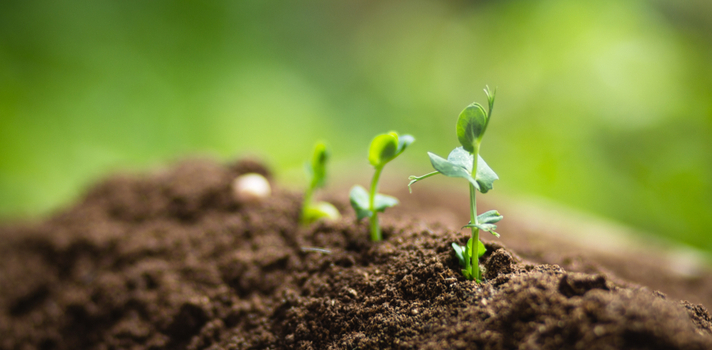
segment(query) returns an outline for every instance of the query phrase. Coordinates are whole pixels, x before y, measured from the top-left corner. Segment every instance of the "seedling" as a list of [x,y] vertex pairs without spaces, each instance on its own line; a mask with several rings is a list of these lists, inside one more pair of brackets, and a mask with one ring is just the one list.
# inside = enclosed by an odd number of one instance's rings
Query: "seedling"
[[312,198],[315,190],[324,186],[326,178],[326,164],[329,157],[329,153],[327,145],[323,142],[317,142],[314,148],[310,162],[305,163],[305,170],[309,179],[309,186],[306,190],[302,207],[301,219],[300,220],[302,224],[308,224],[320,219],[335,220],[340,218],[340,213],[333,205],[327,202],[321,202],[313,203]]
[[375,168],[375,172],[371,182],[370,192],[361,186],[357,185],[352,188],[350,192],[350,201],[357,214],[357,221],[369,216],[370,222],[370,236],[372,241],[378,241],[382,240],[382,236],[378,218],[378,212],[383,212],[387,208],[397,205],[400,202],[394,197],[377,193],[378,189],[378,182],[384,166],[403,152],[415,139],[410,135],[398,135],[396,132],[392,131],[388,133],[377,135],[372,141],[370,145],[368,157],[370,164]]
[[484,194],[492,189],[493,182],[499,178],[479,155],[481,141],[491,118],[496,93],[487,88],[484,90],[488,98],[488,110],[478,103],[473,103],[465,108],[459,116],[456,127],[458,139],[461,145],[449,153],[447,160],[428,151],[428,153],[432,166],[436,171],[420,176],[410,176],[409,190],[415,182],[439,174],[443,174],[449,177],[464,178],[469,182],[470,204],[470,221],[465,227],[471,228],[471,236],[464,247],[456,243],[451,243],[462,269],[462,273],[467,279],[481,281],[481,273],[478,260],[485,252],[485,247],[479,239],[479,231],[486,231],[498,237],[495,223],[500,221],[504,217],[494,210],[477,215],[476,202],[476,189]]

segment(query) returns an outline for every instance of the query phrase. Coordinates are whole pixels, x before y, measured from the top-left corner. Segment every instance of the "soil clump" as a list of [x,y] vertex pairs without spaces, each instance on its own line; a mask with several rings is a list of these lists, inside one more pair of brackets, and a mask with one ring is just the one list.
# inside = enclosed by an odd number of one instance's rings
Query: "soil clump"
[[270,174],[259,162],[243,161],[226,166],[208,160],[192,160],[148,176],[115,176],[93,187],[78,204],[39,223],[0,226],[0,349],[475,349],[712,349],[712,318],[704,306],[679,300],[604,272],[568,271],[557,265],[540,263],[519,256],[499,242],[486,242],[487,252],[481,260],[487,281],[480,284],[463,279],[449,245],[456,240],[464,245],[466,238],[457,229],[403,215],[383,215],[384,242],[370,243],[367,223],[357,223],[345,200],[334,203],[345,217],[334,223],[319,222],[308,227],[298,226],[301,194],[283,189],[273,183],[273,195],[258,203],[243,203],[232,196],[231,183],[236,176],[251,172]]

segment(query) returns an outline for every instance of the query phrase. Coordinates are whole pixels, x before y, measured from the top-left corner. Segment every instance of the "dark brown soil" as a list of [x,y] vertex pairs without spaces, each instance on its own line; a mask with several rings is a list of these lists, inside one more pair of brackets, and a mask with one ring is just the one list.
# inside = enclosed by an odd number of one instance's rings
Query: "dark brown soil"
[[[400,349],[712,349],[712,319],[704,306],[680,301],[598,269],[588,268],[591,273],[566,271],[558,266],[527,261],[499,243],[487,243],[488,252],[482,259],[487,280],[482,285],[462,279],[449,243],[466,239],[455,228],[403,216],[384,214],[384,243],[370,243],[365,222],[354,226],[354,217],[344,201],[336,203],[346,217],[337,223],[318,223],[306,228],[297,226],[301,194],[277,188],[269,199],[255,205],[234,200],[229,184],[236,175],[247,172],[268,173],[260,164],[247,161],[225,167],[210,161],[191,161],[150,177],[118,176],[96,186],[76,206],[40,223],[0,227],[0,348],[5,349]],[[329,253],[307,249],[311,247],[328,249]]]

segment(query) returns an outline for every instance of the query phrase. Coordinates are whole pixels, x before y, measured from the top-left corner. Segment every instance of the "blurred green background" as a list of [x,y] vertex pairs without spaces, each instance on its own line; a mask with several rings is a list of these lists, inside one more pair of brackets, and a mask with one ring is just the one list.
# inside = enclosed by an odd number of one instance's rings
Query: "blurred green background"
[[512,196],[541,196],[712,252],[712,91],[712,2],[705,0],[578,1],[556,0],[503,1],[323,1],[223,1],[206,3],[187,1],[76,1],[70,2],[0,1],[0,216],[6,219],[42,215],[71,202],[92,182],[116,169],[145,169],[196,153],[230,159],[246,153],[264,156],[280,175],[301,167],[316,139],[330,140],[336,165],[357,161],[370,174],[365,155],[368,143],[375,134],[393,129],[413,134],[418,140],[404,156],[406,164],[421,173],[431,171],[425,151],[446,155],[457,143],[454,130],[458,113],[472,101],[485,102],[484,84],[499,88],[493,120],[481,153],[500,177],[496,191]]

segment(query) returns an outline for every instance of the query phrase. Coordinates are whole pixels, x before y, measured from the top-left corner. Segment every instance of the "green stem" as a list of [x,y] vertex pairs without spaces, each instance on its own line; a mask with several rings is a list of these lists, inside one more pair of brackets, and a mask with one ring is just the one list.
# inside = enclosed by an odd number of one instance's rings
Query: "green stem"
[[372,214],[370,218],[371,234],[371,240],[375,242],[382,240],[382,236],[378,218],[378,214],[375,208],[375,197],[377,193],[378,187],[378,183],[380,176],[383,167],[377,167],[375,172],[371,183],[369,199],[369,209]]
[[[475,280],[480,281],[480,271],[478,263],[479,251],[478,253],[479,244],[477,243],[479,239],[479,229],[475,227],[471,227],[471,236],[472,252],[470,268],[471,274]],[[476,204],[476,190],[474,186],[470,183],[470,209],[471,221],[473,224],[477,223]]]
[[441,173],[438,171],[433,171],[433,172],[420,176],[410,176],[409,179],[411,180],[408,184],[409,192],[412,193],[412,189],[411,186],[415,183],[426,178],[436,175]]
[[311,202],[313,194],[313,187],[309,187],[305,193],[302,205],[301,220],[302,224],[303,223],[305,222],[305,216],[307,209],[311,206]]
[[[479,265],[479,254],[478,250],[479,246],[478,242],[479,240],[479,229],[475,227],[471,227],[471,233],[472,253],[471,260],[471,274],[478,283],[481,279]],[[473,225],[478,223],[477,220],[476,192],[476,188],[471,184],[469,184],[470,194],[470,208],[471,222]],[[473,154],[473,160],[472,175],[476,176],[478,162],[479,144],[476,143]]]

